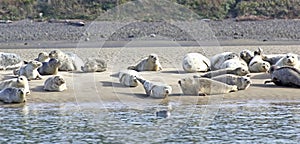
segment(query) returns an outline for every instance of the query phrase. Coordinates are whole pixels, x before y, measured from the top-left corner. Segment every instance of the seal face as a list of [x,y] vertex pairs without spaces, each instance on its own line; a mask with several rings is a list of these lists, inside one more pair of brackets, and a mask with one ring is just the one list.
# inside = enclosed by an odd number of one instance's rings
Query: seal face
[[252,82],[249,77],[245,76],[239,76],[231,74],[224,74],[226,75],[222,75],[215,77],[213,77],[212,80],[214,80],[225,83],[229,85],[236,85],[239,91],[240,90],[245,90],[249,87]]
[[159,61],[159,59],[157,55],[158,54],[151,54],[146,58],[142,59],[136,66],[129,66],[128,69],[139,71],[158,71],[162,70],[162,67]]
[[61,76],[60,76],[56,75],[58,76],[49,77],[44,83],[44,90],[49,91],[56,91],[60,92],[65,90],[67,89],[66,84],[66,83],[65,79]]
[[3,101],[5,103],[21,103],[26,102],[26,91],[25,93],[23,88],[8,87],[10,88],[6,88],[0,91],[0,101]]
[[54,50],[50,52],[49,55],[50,58],[54,58],[58,59],[61,63],[61,66],[59,68],[60,71],[72,71],[76,70],[76,68],[74,60],[71,60],[73,59],[69,56],[70,54],[69,55],[65,53],[60,50]]
[[123,85],[129,87],[137,87],[138,85],[138,81],[136,77],[140,77],[138,72],[134,70],[122,70],[124,71],[120,71],[119,74],[119,82]]
[[249,68],[250,72],[265,72],[269,71],[270,67],[270,63],[266,61],[263,60],[262,51],[262,49],[259,49],[259,50],[255,52],[255,56],[252,59],[249,64]]
[[275,65],[280,67],[285,66],[291,66],[299,69],[300,67],[298,56],[297,54],[289,53],[287,54],[278,61]]
[[185,55],[182,62],[182,66],[184,70],[184,71],[189,72],[205,72],[209,70],[210,70],[210,60],[206,57],[199,53],[189,53]]
[[38,71],[36,70],[43,65],[41,64],[43,63],[34,60],[33,61],[29,61],[26,65],[22,66],[19,70],[14,70],[14,74],[19,76],[23,75],[24,76],[29,80],[31,80],[42,79],[42,78]]
[[178,81],[178,85],[179,84],[184,95],[191,95],[198,96],[196,95],[203,96],[207,95],[224,94],[238,91],[237,85],[230,85],[217,81],[207,78],[198,78],[186,77],[188,78],[183,78]]
[[24,88],[24,92],[28,95],[30,94],[29,85],[27,78],[24,76],[19,76],[18,78],[14,78],[5,80],[4,81],[0,81],[0,90],[10,87],[23,88]]
[[160,98],[160,99],[168,97],[172,92],[172,87],[166,84],[158,82],[153,82],[146,80],[142,78],[136,77],[138,81],[142,84],[143,84],[143,86],[147,96],[149,96],[153,98]]
[[81,70],[84,72],[103,72],[107,70],[107,64],[104,60],[96,58],[91,58],[93,59],[87,59],[85,63],[84,62],[84,66],[81,67]]
[[265,81],[265,84],[271,82],[275,83],[274,84],[279,86],[294,87],[300,88],[300,73],[299,69],[293,68],[295,67],[287,66],[280,67],[278,66],[272,66],[270,70],[271,78],[271,80],[267,81]]
[[44,62],[42,63],[42,67],[38,68],[38,72],[42,75],[56,75],[58,73],[58,69],[61,65],[62,64],[59,60],[55,58],[51,58],[48,62]]

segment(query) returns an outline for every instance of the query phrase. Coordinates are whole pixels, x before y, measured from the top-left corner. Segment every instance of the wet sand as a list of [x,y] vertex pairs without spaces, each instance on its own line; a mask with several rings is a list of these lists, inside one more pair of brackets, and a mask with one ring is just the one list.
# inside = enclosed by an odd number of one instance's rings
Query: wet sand
[[[128,105],[155,104],[163,103],[167,101],[176,102],[182,104],[210,104],[212,105],[224,103],[242,103],[266,101],[291,101],[295,102],[300,100],[300,89],[281,87],[270,84],[265,85],[264,81],[269,79],[269,75],[265,73],[252,73],[251,77],[253,84],[246,90],[228,94],[207,96],[203,97],[199,96],[183,96],[177,83],[179,79],[183,77],[195,75],[197,73],[185,73],[182,68],[181,61],[184,55],[189,52],[199,52],[209,57],[217,53],[228,51],[239,52],[244,49],[256,50],[258,46],[227,46],[219,47],[215,46],[209,47],[178,47],[172,46],[170,47],[154,47],[114,48],[62,48],[61,50],[68,52],[74,52],[83,60],[88,57],[99,57],[108,61],[108,71],[99,73],[83,73],[79,71],[71,72],[59,72],[59,74],[65,76],[67,83],[67,90],[62,92],[47,92],[43,90],[43,84],[48,76],[44,76],[43,80],[33,80],[29,82],[32,93],[27,98],[27,104],[40,103],[71,103],[80,104],[93,103],[99,106],[104,106],[115,103]],[[117,72],[128,67],[135,64],[141,59],[151,53],[158,53],[164,71],[159,72],[141,72],[142,76],[149,80],[165,82],[172,86],[173,91],[170,97],[164,100],[146,97],[142,84],[135,88],[130,88],[120,85],[117,76]],[[265,45],[260,47],[262,47],[266,53],[271,54],[292,52],[300,55],[300,45]],[[48,52],[52,50],[50,47],[46,49],[1,49],[2,52],[9,52],[16,53],[26,60],[34,59],[40,51],[44,51]],[[13,77],[11,70],[0,71],[2,80]],[[78,60],[79,65],[82,62]]]

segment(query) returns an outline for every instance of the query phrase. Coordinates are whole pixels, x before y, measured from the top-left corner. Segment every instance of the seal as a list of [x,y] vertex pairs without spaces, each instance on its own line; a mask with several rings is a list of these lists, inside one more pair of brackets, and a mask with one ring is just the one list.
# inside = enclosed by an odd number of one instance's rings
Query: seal
[[232,59],[227,60],[219,67],[222,69],[230,68],[234,69],[240,67],[241,67],[248,70],[248,66],[247,64],[243,59],[239,58],[234,58]]
[[42,62],[42,67],[38,68],[38,72],[42,75],[56,75],[58,73],[58,69],[61,65],[61,63],[58,59],[52,58],[47,62]]
[[30,94],[29,84],[27,78],[24,76],[19,76],[18,78],[14,78],[5,80],[4,81],[0,81],[0,90],[10,87],[23,88],[24,88],[24,92],[28,95]]
[[211,70],[216,70],[221,69],[221,65],[227,60],[233,59],[235,58],[239,58],[238,54],[231,52],[222,52],[224,53],[217,54],[210,58],[211,66]]
[[44,90],[49,91],[56,91],[60,92],[65,90],[67,89],[66,84],[66,83],[65,79],[61,76],[57,75],[58,76],[49,77],[44,83]]
[[81,66],[81,70],[84,72],[103,72],[107,70],[107,64],[104,60],[96,58],[91,58],[93,59],[87,59],[85,63],[84,62],[84,66]]
[[8,53],[0,52],[0,70],[9,70],[16,69],[20,68],[23,64],[23,61],[20,56],[14,53]]
[[147,96],[149,96],[153,98],[158,98],[162,99],[168,97],[172,92],[172,87],[169,85],[163,83],[157,82],[152,82],[139,77],[136,77],[136,78],[143,86]]
[[236,85],[239,91],[240,90],[244,90],[248,89],[248,88],[252,82],[248,76],[239,76],[231,74],[224,74],[226,75],[222,75],[211,78],[213,80],[214,80],[225,83],[229,85]]
[[129,66],[128,69],[135,70],[139,72],[140,71],[161,71],[162,69],[162,67],[159,61],[159,59],[157,55],[158,54],[151,54],[146,58],[142,59],[137,65],[133,66]]
[[244,60],[247,64],[249,64],[251,60],[254,56],[254,52],[251,51],[246,49],[247,50],[242,50],[240,53],[240,58]]
[[23,88],[7,87],[9,88],[6,88],[0,91],[0,101],[3,101],[5,103],[21,103],[26,102],[26,91],[25,93]]
[[47,52],[43,52],[39,53],[37,58],[33,60],[35,60],[41,62],[48,62],[50,60],[49,55]]
[[262,58],[265,62],[266,61],[270,63],[270,65],[275,65],[281,58],[285,57],[286,54],[262,54]]
[[265,84],[272,82],[276,85],[280,86],[293,87],[300,88],[300,70],[296,68],[289,66],[285,66],[281,67],[277,66],[273,66],[270,68],[271,80],[265,81]]
[[205,72],[210,70],[210,60],[206,57],[199,53],[189,53],[185,55],[182,62],[182,66],[185,72]]
[[36,70],[43,65],[41,64],[43,63],[34,60],[33,61],[29,61],[26,65],[22,66],[19,70],[15,70],[13,71],[14,75],[22,76],[20,75],[22,75],[26,77],[29,81],[32,80],[42,79],[42,78],[38,71]]
[[136,77],[140,77],[138,72],[134,70],[123,70],[119,72],[119,82],[123,85],[129,87],[137,87],[138,85],[138,79],[137,81]]
[[202,74],[199,76],[195,75],[194,78],[204,77],[209,78],[215,77],[221,75],[228,74],[232,74],[240,76],[244,76],[250,73],[248,70],[241,67],[233,69],[232,68],[220,69],[221,70],[210,71],[206,73]]
[[236,85],[230,85],[214,80],[207,78],[199,78],[187,77],[179,80],[178,83],[179,84],[184,95],[204,96],[209,95],[224,94],[238,91],[238,89]]
[[285,66],[289,66],[294,67],[298,69],[300,69],[300,66],[298,56],[297,54],[289,53],[286,54],[286,55],[279,60],[277,62],[275,65],[280,67]]
[[65,53],[60,50],[54,50],[50,52],[49,55],[50,58],[54,58],[58,59],[61,63],[61,66],[59,68],[60,71],[72,71],[76,70],[76,68],[74,60],[72,60],[72,59],[69,55]]
[[254,52],[255,56],[252,59],[249,64],[249,68],[250,72],[257,73],[261,72],[265,72],[269,71],[270,67],[270,63],[266,61],[263,60],[262,55],[262,51],[260,48],[259,50]]

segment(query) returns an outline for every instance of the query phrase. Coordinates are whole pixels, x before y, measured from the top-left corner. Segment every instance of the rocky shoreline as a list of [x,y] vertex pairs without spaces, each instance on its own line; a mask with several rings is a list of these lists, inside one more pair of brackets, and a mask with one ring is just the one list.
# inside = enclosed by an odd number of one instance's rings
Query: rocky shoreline
[[[216,39],[221,41],[224,40],[237,40],[242,39],[261,41],[296,41],[300,39],[300,29],[299,31],[300,20],[286,20],[280,19],[257,21],[240,21],[238,22],[233,19],[228,19],[220,21],[207,20],[203,20],[195,23],[191,22],[167,23],[169,22],[135,22],[131,23],[109,22],[86,22],[85,26],[76,26],[62,23],[36,22],[25,19],[27,20],[18,21],[6,24],[1,22],[0,27],[0,43],[13,42],[42,41],[64,41],[77,42],[81,40],[88,41],[103,41],[107,40],[112,41],[129,41],[135,39],[169,39],[173,41],[182,41],[207,40]],[[195,35],[200,36],[195,38]]]

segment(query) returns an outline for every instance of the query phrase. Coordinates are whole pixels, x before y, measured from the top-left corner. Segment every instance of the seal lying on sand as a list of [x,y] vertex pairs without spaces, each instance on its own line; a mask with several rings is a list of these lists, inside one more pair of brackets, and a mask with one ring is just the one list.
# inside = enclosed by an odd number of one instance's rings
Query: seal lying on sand
[[151,82],[147,80],[143,79],[139,77],[136,77],[137,80],[142,84],[143,84],[145,91],[148,97],[149,96],[153,98],[164,98],[168,97],[171,93],[172,91],[172,87],[166,84],[161,83],[157,82]]
[[250,72],[266,72],[270,69],[270,65],[269,62],[263,60],[262,57],[262,49],[258,49],[260,50],[254,52],[255,56],[252,59],[249,64],[249,68]]
[[58,73],[58,69],[61,65],[61,63],[58,59],[52,58],[47,62],[42,62],[42,67],[38,68],[38,72],[42,75],[56,75]]
[[207,78],[200,78],[186,77],[188,78],[183,78],[178,81],[178,85],[179,84],[184,95],[204,96],[207,95],[224,94],[238,91],[238,89],[236,85],[230,85],[217,81]]
[[250,85],[252,83],[249,77],[245,76],[239,76],[231,74],[224,74],[226,75],[221,75],[216,77],[210,78],[213,80],[214,80],[225,83],[229,85],[236,85],[239,91],[240,90],[246,90]]
[[107,64],[104,60],[96,58],[92,58],[94,59],[87,59],[85,63],[84,62],[84,66],[81,67],[81,70],[84,72],[103,72],[107,70]]
[[194,78],[204,77],[209,78],[210,78],[221,75],[226,74],[232,74],[240,76],[244,76],[250,73],[247,69],[239,67],[239,68],[232,69],[232,68],[223,69],[212,71],[206,72],[208,73],[201,74],[200,76],[196,76],[195,74]]
[[182,66],[184,70],[184,71],[189,72],[205,72],[210,70],[210,60],[206,57],[199,53],[189,53],[185,55],[183,59]]
[[138,86],[138,79],[137,81],[136,77],[140,77],[138,72],[134,70],[123,70],[119,72],[119,81],[122,85],[130,87],[134,87]]
[[159,59],[157,55],[155,54],[151,54],[146,58],[142,59],[136,66],[129,66],[128,69],[139,71],[158,71],[162,70],[162,67],[159,61]]
[[295,87],[300,88],[300,70],[293,67],[287,66],[280,67],[276,66],[272,66],[270,70],[271,78],[271,80],[267,81],[265,81],[265,84],[272,82],[276,85],[281,86],[291,87]]
[[219,67],[222,69],[230,68],[234,69],[240,67],[241,67],[248,70],[248,66],[247,64],[243,59],[239,58],[234,58],[232,59],[227,60]]
[[8,53],[0,52],[0,70],[9,70],[16,69],[22,66],[23,62],[23,61],[20,56],[14,53]]
[[54,50],[50,52],[49,55],[50,58],[55,58],[57,59],[62,63],[60,67],[59,68],[60,71],[72,71],[76,70],[75,62],[72,59],[69,55],[65,53],[60,50]]
[[280,67],[285,66],[291,66],[296,68],[299,69],[300,67],[298,56],[297,54],[289,53],[287,54],[285,54],[287,55],[283,57],[279,60],[277,62],[275,65]]
[[247,64],[249,64],[251,60],[254,56],[254,52],[253,52],[249,50],[244,50],[240,52],[240,58],[244,60]]
[[211,70],[216,70],[221,69],[221,65],[227,60],[233,59],[235,58],[239,58],[238,54],[231,52],[222,52],[224,53],[217,54],[210,58],[211,66]]
[[10,88],[6,88],[0,91],[0,101],[3,101],[5,103],[21,103],[26,102],[26,91],[25,93],[23,88],[8,87]]
[[33,61],[29,61],[26,65],[22,66],[19,70],[15,70],[13,71],[14,75],[18,75],[19,76],[23,75],[24,76],[29,80],[31,80],[42,79],[42,78],[38,71],[36,70],[43,65],[41,64],[43,63],[34,60]]
[[50,60],[49,55],[47,52],[42,52],[40,53],[39,53],[37,58],[34,60],[41,62],[48,62]]
[[10,87],[23,88],[24,88],[24,92],[28,95],[30,94],[29,85],[27,78],[24,76],[19,76],[18,78],[14,78],[5,80],[4,81],[0,81],[0,90]]
[[63,91],[67,89],[66,84],[66,83],[65,79],[61,76],[52,76],[54,77],[49,77],[44,83],[44,90],[49,91],[59,91],[59,92]]

